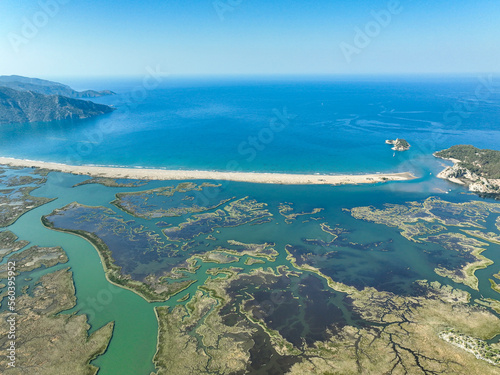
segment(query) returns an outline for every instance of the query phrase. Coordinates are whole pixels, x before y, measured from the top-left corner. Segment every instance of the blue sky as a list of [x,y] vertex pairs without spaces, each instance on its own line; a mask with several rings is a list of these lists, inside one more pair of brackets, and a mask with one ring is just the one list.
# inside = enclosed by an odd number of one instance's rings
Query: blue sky
[[[2,19],[0,26],[0,74],[16,74],[44,77],[106,76],[143,75],[147,66],[160,67],[162,71],[174,75],[267,74],[350,74],[498,72],[500,57],[500,2],[496,0],[433,0],[369,1],[357,0],[266,0],[152,0],[144,4],[129,0],[22,0],[3,0],[0,4]],[[384,15],[378,20],[375,13]]]

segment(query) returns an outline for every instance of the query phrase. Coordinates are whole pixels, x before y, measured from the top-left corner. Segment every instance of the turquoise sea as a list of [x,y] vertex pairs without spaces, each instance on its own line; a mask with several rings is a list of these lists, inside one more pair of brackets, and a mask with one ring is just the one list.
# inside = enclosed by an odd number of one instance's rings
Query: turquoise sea
[[[351,173],[408,170],[421,171],[429,153],[460,143],[472,143],[478,147],[493,148],[500,143],[498,124],[500,96],[498,81],[484,74],[480,76],[419,77],[393,77],[237,78],[164,78],[157,82],[149,76],[144,87],[143,78],[116,80],[64,80],[77,89],[111,89],[119,95],[99,98],[95,102],[113,105],[118,109],[111,114],[83,121],[63,121],[49,125],[40,123],[0,127],[0,155],[73,164],[90,164],[184,169],[295,172]],[[406,138],[413,147],[409,152],[394,154],[384,142],[386,138]]]
[[[0,156],[5,156],[66,163],[185,169],[329,173],[355,173],[385,171],[413,171],[420,179],[406,182],[358,186],[291,186],[222,182],[221,196],[249,197],[267,203],[274,221],[261,225],[220,229],[213,247],[234,239],[247,243],[274,242],[280,254],[274,265],[287,264],[285,246],[290,243],[304,253],[313,252],[321,259],[322,254],[333,249],[307,243],[307,239],[329,239],[319,228],[320,222],[346,229],[346,241],[324,261],[324,271],[335,280],[361,288],[368,286],[400,294],[412,293],[412,282],[422,279],[434,280],[467,290],[474,297],[497,298],[488,281],[498,270],[500,245],[491,245],[483,254],[496,264],[476,272],[479,280],[479,293],[434,273],[435,266],[456,264],[464,260],[433,245],[412,243],[401,236],[398,229],[357,220],[341,209],[372,205],[381,209],[385,203],[403,204],[409,201],[422,201],[431,196],[454,202],[482,199],[468,194],[460,186],[435,178],[444,161],[433,158],[432,152],[460,143],[467,143],[483,148],[499,148],[500,89],[483,84],[484,77],[456,77],[317,78],[263,79],[165,79],[157,88],[141,92],[141,80],[75,80],[68,83],[76,89],[112,89],[117,95],[94,100],[117,107],[113,114],[90,120],[0,127]],[[32,194],[58,199],[27,213],[7,229],[35,245],[64,247],[70,262],[47,270],[34,270],[26,284],[33,285],[41,274],[69,266],[73,270],[78,303],[73,310],[87,314],[93,331],[112,320],[117,323],[108,351],[93,362],[101,368],[99,374],[148,374],[155,369],[152,362],[156,347],[157,325],[153,306],[174,306],[177,298],[161,303],[150,304],[134,293],[110,284],[106,279],[97,253],[91,244],[79,237],[49,230],[42,225],[39,218],[74,201],[91,206],[103,206],[160,234],[157,220],[136,219],[110,204],[116,193],[138,191],[176,184],[177,182],[150,182],[145,186],[129,188],[111,188],[96,184],[73,187],[87,177],[50,172],[47,183]],[[298,213],[319,207],[324,209],[318,216],[321,221],[299,219],[288,225],[278,211],[279,203],[291,202]],[[395,153],[383,141],[397,137],[407,139],[413,147],[407,152]],[[214,264],[203,266],[194,277],[198,280],[186,291],[193,294],[206,277],[205,270]],[[351,324],[344,301],[336,296],[332,302]],[[315,286],[312,280],[310,288],[312,296],[325,285]],[[166,220],[174,225],[185,220],[185,216]],[[276,316],[276,321],[295,318]],[[313,317],[320,316],[322,311],[314,311]],[[384,251],[374,247],[379,242]]]

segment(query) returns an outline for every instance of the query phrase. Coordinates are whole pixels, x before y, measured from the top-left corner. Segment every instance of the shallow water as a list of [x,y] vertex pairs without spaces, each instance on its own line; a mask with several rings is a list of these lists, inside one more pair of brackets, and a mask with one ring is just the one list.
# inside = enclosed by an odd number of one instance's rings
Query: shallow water
[[[284,250],[285,244],[292,244],[302,248],[301,252],[316,252],[320,255],[326,251],[336,251],[323,263],[322,270],[334,279],[357,287],[370,286],[399,293],[411,293],[411,282],[420,279],[435,280],[457,286],[449,280],[436,275],[432,269],[451,254],[438,254],[436,246],[414,244],[401,237],[397,229],[356,220],[341,209],[364,205],[382,206],[384,202],[397,203],[425,199],[428,195],[407,188],[413,185],[434,183],[432,179],[419,182],[393,183],[368,186],[331,187],[327,186],[284,186],[227,182],[224,188],[236,196],[249,196],[267,204],[273,215],[273,222],[254,226],[245,225],[233,228],[218,228],[219,233],[213,233],[217,239],[212,246],[227,246],[227,240],[234,239],[247,243],[275,242],[280,255],[272,266],[289,265]],[[142,190],[168,183],[152,183],[146,186],[134,188],[111,188],[98,185],[87,185],[71,188],[76,183],[82,181],[84,177],[51,172],[47,184],[34,192],[36,196],[59,197],[55,201],[27,213],[9,228],[21,238],[41,246],[62,246],[69,256],[69,262],[56,268],[71,266],[74,275],[78,304],[73,310],[89,314],[89,322],[94,330],[112,320],[116,322],[115,332],[108,351],[94,362],[101,368],[100,374],[145,373],[153,370],[152,359],[156,347],[157,324],[152,306],[176,304],[177,296],[165,303],[150,304],[134,293],[115,286],[106,281],[97,251],[86,241],[73,235],[52,231],[43,227],[39,218],[76,200],[82,204],[94,206],[104,205],[124,216],[128,216],[109,203],[117,192]],[[347,230],[339,247],[321,247],[308,245],[303,239],[330,240],[318,225],[325,221],[332,227],[338,226]],[[296,212],[309,211],[319,206],[326,209],[315,216],[321,220],[308,220],[310,216],[300,216],[289,225],[276,210],[281,202],[292,202]],[[313,306],[309,317],[288,333],[293,341],[301,334],[311,338],[319,338],[319,333],[312,322],[306,323],[317,312]],[[346,308],[341,298],[332,297],[332,316],[338,324],[347,320],[353,325],[352,317],[345,314]],[[497,269],[490,268],[478,271],[481,293],[486,297],[496,297],[490,288],[488,279]],[[217,264],[202,264],[202,268],[193,277],[199,281],[178,296],[188,293],[193,294],[206,277],[205,270]],[[299,290],[310,299],[320,292],[316,282],[305,280]],[[460,189],[448,194],[441,194],[443,198],[459,201],[476,198],[460,194]],[[493,245],[483,254],[500,263],[500,246]],[[141,224],[146,223],[149,228],[155,228],[152,221],[137,219]],[[243,265],[244,257],[240,262],[230,264],[248,269],[253,268]],[[32,272],[33,281],[46,271]],[[364,246],[343,246],[349,242],[355,242]],[[371,245],[381,241],[380,251]],[[182,217],[172,219],[177,222],[186,219]],[[424,256],[422,249],[432,252]],[[436,184],[444,184],[437,179]]]
[[[456,127],[446,122],[443,114],[455,104],[473,96],[477,78],[454,80],[345,82],[341,80],[284,82],[206,81],[167,81],[143,100],[132,103],[127,99],[136,82],[115,82],[118,96],[98,99],[119,108],[113,114],[86,121],[58,123],[54,126],[35,124],[0,128],[1,155],[71,163],[225,170],[232,159],[244,171],[264,171],[348,173],[413,170],[420,178],[414,181],[360,186],[293,186],[222,182],[220,197],[248,197],[267,204],[274,218],[270,223],[217,229],[212,233],[217,239],[208,248],[202,243],[182,256],[226,245],[229,239],[249,243],[273,242],[280,254],[272,266],[287,265],[285,246],[292,243],[299,254],[312,253],[312,259],[321,263],[323,271],[335,280],[361,288],[365,286],[404,294],[413,292],[413,280],[428,279],[466,289],[475,297],[497,298],[488,281],[498,269],[500,246],[491,244],[483,254],[496,264],[478,272],[480,292],[474,292],[434,273],[437,264],[458,264],[462,259],[431,244],[415,244],[402,237],[397,229],[357,220],[341,209],[372,205],[382,209],[384,203],[402,204],[409,201],[421,201],[432,195],[455,202],[480,199],[466,194],[462,188],[434,177],[443,167],[429,153],[456,143],[471,143],[479,147],[494,147],[500,144],[496,121],[500,113],[498,95],[485,100]],[[162,236],[158,221],[177,225],[190,217],[147,219],[135,218],[110,203],[118,192],[140,191],[179,183],[151,182],[145,186],[130,188],[111,188],[96,184],[71,187],[86,178],[51,172],[46,184],[32,194],[59,199],[26,213],[8,229],[34,245],[64,247],[70,262],[47,270],[34,270],[26,284],[31,285],[44,273],[68,266],[73,270],[78,302],[73,310],[87,313],[93,330],[112,320],[116,322],[114,334],[107,352],[93,362],[101,368],[100,374],[147,374],[154,369],[152,359],[156,349],[157,325],[153,307],[163,305],[173,306],[186,293],[193,295],[206,278],[205,270],[218,265],[206,263],[192,277],[198,282],[167,302],[150,304],[134,293],[110,284],[106,279],[96,250],[85,239],[45,228],[39,218],[74,201],[88,206],[104,206]],[[248,162],[249,152],[238,152],[239,145],[269,126],[276,114],[272,109],[284,109],[297,116]],[[301,316],[287,334],[294,341],[301,335],[314,339],[321,337],[321,325],[332,321],[311,320],[318,312],[316,307],[305,304],[310,310],[309,316]],[[339,324],[357,324],[339,293],[329,297],[332,320]],[[325,208],[312,219],[302,215],[288,225],[278,211],[279,203],[292,202],[296,212]],[[345,229],[337,246],[319,246],[306,240],[332,240],[318,225],[324,222]],[[304,279],[291,290],[310,299],[321,298],[323,293],[316,279]],[[383,141],[388,138],[405,137],[413,146],[409,152],[395,154]],[[270,319],[294,320],[288,314],[298,306],[284,305]],[[143,263],[143,269],[159,272],[164,265]],[[243,259],[230,265],[250,270],[260,265],[246,266]],[[494,222],[488,222],[488,230],[494,230]],[[276,327],[286,327],[275,320]],[[267,292],[260,291],[265,301]]]
[[[481,87],[481,77],[459,77],[440,78],[408,77],[377,79],[368,77],[299,79],[190,79],[167,79],[158,87],[139,97],[132,94],[140,88],[140,80],[109,81],[110,88],[119,94],[95,100],[116,106],[117,110],[111,114],[83,121],[64,121],[50,124],[3,125],[0,129],[1,148],[0,155],[66,163],[216,170],[347,173],[406,170],[421,171],[415,159],[454,144],[472,143],[478,147],[495,148],[500,142],[497,120],[500,110],[500,93],[489,93],[480,101],[475,96],[476,88]],[[384,142],[386,138],[406,138],[413,147],[406,153],[395,153]],[[81,87],[100,87],[103,82],[79,81]]]

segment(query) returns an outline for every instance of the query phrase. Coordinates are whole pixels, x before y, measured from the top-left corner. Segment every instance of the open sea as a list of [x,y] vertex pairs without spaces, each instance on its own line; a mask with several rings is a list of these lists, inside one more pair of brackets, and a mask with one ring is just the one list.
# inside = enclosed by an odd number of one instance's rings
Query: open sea
[[[226,182],[221,193],[239,197],[247,196],[267,204],[274,220],[268,224],[219,229],[212,246],[226,245],[228,240],[255,243],[273,242],[280,254],[273,266],[287,265],[285,246],[290,243],[305,255],[315,248],[318,254],[332,249],[311,246],[306,240],[326,238],[319,226],[320,222],[346,229],[346,245],[339,246],[322,265],[325,273],[338,281],[361,288],[368,286],[400,294],[410,293],[414,280],[436,281],[469,291],[473,298],[497,298],[488,281],[498,269],[500,246],[493,244],[482,254],[495,262],[494,266],[477,271],[479,292],[435,274],[434,269],[440,265],[453,265],[464,260],[431,244],[414,244],[401,236],[398,229],[354,219],[344,208],[372,205],[381,209],[385,203],[403,204],[409,201],[422,201],[431,196],[455,202],[482,199],[466,193],[463,187],[435,178],[446,162],[433,157],[432,152],[457,144],[472,144],[478,147],[498,149],[500,144],[500,86],[486,76],[430,77],[241,79],[164,79],[158,85],[143,87],[142,78],[122,80],[63,80],[76,89],[110,89],[118,94],[93,100],[116,106],[114,113],[87,120],[0,126],[0,156],[77,164],[230,171],[234,170],[299,173],[350,173],[411,171],[420,178],[411,181],[361,186],[292,186]],[[71,266],[76,289],[77,304],[70,312],[86,313],[92,332],[110,321],[115,321],[114,333],[107,352],[93,361],[103,375],[148,374],[153,370],[158,326],[153,306],[175,306],[177,297],[162,303],[149,303],[134,293],[111,284],[106,279],[98,254],[90,243],[80,237],[47,229],[39,220],[42,216],[75,201],[88,206],[102,206],[161,235],[157,221],[135,218],[110,204],[118,192],[140,191],[178,183],[152,181],[143,187],[113,188],[95,184],[75,186],[88,178],[51,172],[46,183],[32,194],[58,199],[28,212],[6,229],[34,245],[63,247],[69,258],[69,263],[33,271],[19,286],[33,285],[40,275]],[[291,314],[292,309],[285,304],[274,321],[296,321],[313,331],[325,316],[325,308],[333,318],[344,314],[346,307],[341,297],[330,291],[331,306],[322,305],[323,294],[315,295],[325,286],[316,278],[308,278],[299,293],[319,303],[309,307],[310,321],[304,322]],[[291,202],[298,213],[322,207],[321,221],[299,219],[290,224],[285,222],[277,209],[282,202]],[[412,146],[409,151],[395,153],[384,140],[404,137]],[[193,295],[206,278],[205,270],[215,265],[205,264],[194,276],[197,282],[185,291]],[[93,309],[91,302],[104,293],[112,296],[112,302]],[[302,340],[284,324],[273,328],[285,330],[293,342]],[[183,217],[168,219],[174,224],[183,221]],[[256,298],[266,298],[265,289]],[[384,251],[377,250],[373,244],[380,244]],[[31,173],[15,170],[7,173]]]
[[[64,80],[76,89],[111,89],[119,95],[99,98],[93,101],[116,106],[117,110],[110,114],[82,121],[62,121],[48,125],[41,123],[5,126],[0,127],[0,156],[4,156],[65,163],[186,169],[324,173],[355,173],[411,170],[420,173],[430,153],[456,144],[467,143],[483,148],[496,148],[500,143],[499,121],[500,115],[500,93],[498,81],[485,76],[416,77],[390,77],[262,78],[200,78],[196,79],[164,78],[157,82],[151,77],[117,80]],[[406,138],[412,146],[411,151],[395,154],[384,142],[387,138]]]

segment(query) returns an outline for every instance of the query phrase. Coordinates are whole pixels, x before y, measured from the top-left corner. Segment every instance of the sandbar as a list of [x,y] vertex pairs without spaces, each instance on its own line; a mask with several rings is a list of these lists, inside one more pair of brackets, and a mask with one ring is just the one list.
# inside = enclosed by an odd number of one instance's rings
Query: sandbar
[[321,184],[330,185],[362,184],[395,181],[403,181],[415,179],[414,175],[409,172],[393,173],[380,173],[353,175],[298,174],[247,172],[187,170],[178,170],[112,167],[85,165],[76,166],[57,163],[0,157],[0,165],[6,165],[14,167],[40,168],[58,172],[95,177],[101,177],[117,179],[160,180],[219,180],[243,182],[272,184],[305,185]]

